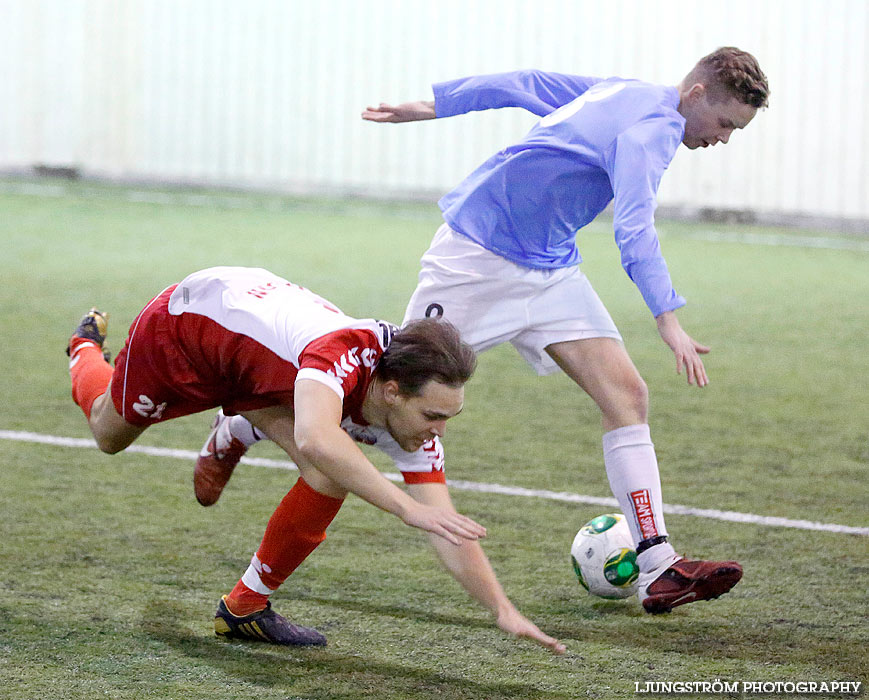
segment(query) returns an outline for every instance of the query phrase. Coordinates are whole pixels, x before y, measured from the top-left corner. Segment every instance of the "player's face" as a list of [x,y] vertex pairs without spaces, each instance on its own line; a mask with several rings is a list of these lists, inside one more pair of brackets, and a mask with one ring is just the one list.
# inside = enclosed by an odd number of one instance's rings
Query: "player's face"
[[445,431],[445,422],[459,413],[463,409],[464,387],[449,386],[430,379],[418,395],[406,395],[396,392],[391,396],[386,418],[386,426],[391,435],[405,451],[412,452],[417,450],[427,441],[436,436],[442,437]]
[[680,110],[686,120],[682,143],[690,149],[703,148],[721,143],[727,143],[734,130],[745,128],[755,115],[757,110],[752,106],[741,102],[735,98],[728,97],[721,101],[712,101],[702,86],[695,85],[690,92],[683,96]]

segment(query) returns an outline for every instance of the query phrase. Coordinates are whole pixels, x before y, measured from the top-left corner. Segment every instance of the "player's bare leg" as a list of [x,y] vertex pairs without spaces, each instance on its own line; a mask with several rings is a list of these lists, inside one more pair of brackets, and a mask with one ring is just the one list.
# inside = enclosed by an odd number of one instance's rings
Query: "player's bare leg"
[[734,561],[717,562],[693,561],[679,557],[669,543],[663,515],[663,502],[658,465],[647,422],[648,410],[648,394],[646,386],[621,343],[608,337],[554,343],[546,349],[563,371],[591,396],[601,410],[605,467],[611,488],[628,520],[637,551],[640,569],[639,596],[648,613],[667,612],[676,606],[695,601],[716,598],[731,589],[742,577],[742,568]]
[[621,342],[611,338],[592,338],[551,344],[546,350],[564,372],[589,394],[601,410],[603,430],[609,431],[626,426],[646,423],[648,414],[648,393],[646,385]]
[[88,423],[100,450],[109,454],[114,454],[123,450],[131,444],[143,433],[147,426],[138,426],[128,423],[117,411],[111,396],[111,387],[93,402]]

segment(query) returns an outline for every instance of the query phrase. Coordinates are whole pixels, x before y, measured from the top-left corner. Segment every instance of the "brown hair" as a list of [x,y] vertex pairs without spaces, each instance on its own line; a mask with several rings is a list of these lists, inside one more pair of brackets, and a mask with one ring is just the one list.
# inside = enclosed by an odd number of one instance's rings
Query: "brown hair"
[[429,380],[456,387],[461,386],[469,380],[476,368],[476,354],[470,346],[463,342],[456,328],[445,320],[429,318],[410,322],[396,333],[378,363],[375,371],[378,378],[384,381],[396,380],[403,395],[418,395]]
[[761,70],[757,61],[751,54],[733,47],[721,47],[700,60],[685,79],[684,84],[688,87],[699,82],[704,85],[713,101],[720,101],[729,96],[756,108],[768,107],[769,88],[766,76]]

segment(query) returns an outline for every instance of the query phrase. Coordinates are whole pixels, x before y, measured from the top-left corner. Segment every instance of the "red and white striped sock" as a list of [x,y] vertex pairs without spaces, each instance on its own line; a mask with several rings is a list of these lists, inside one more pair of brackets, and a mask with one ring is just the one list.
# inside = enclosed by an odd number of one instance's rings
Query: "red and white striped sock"
[[74,337],[70,342],[70,355],[69,368],[72,384],[72,396],[74,401],[83,411],[86,417],[90,419],[91,409],[95,400],[105,392],[111,382],[113,371],[113,367],[105,361],[102,349],[92,340]]
[[260,546],[245,573],[224,601],[233,615],[244,616],[265,608],[268,598],[326,537],[326,529],[337,514],[344,500],[331,497],[315,491],[300,477],[271,516]]

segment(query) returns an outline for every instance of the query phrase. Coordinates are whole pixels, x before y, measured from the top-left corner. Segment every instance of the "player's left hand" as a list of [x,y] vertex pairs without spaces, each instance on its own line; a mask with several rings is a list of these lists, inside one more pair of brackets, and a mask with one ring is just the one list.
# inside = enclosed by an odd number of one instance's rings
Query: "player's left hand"
[[677,374],[681,374],[682,368],[686,370],[688,384],[703,387],[707,386],[709,382],[705,368],[700,355],[710,353],[710,348],[695,341],[683,330],[674,312],[670,311],[661,314],[656,319],[659,332],[663,340],[672,350],[676,359],[676,368]]
[[515,608],[503,610],[498,614],[497,624],[500,629],[516,637],[523,637],[537,643],[541,646],[546,647],[554,654],[562,654],[567,650],[566,646],[553,637],[548,635]]
[[526,618],[515,608],[511,607],[502,611],[498,614],[496,624],[501,630],[517,637],[529,639],[549,649],[555,654],[560,655],[565,653],[567,647],[562,643],[541,631],[536,625]]

